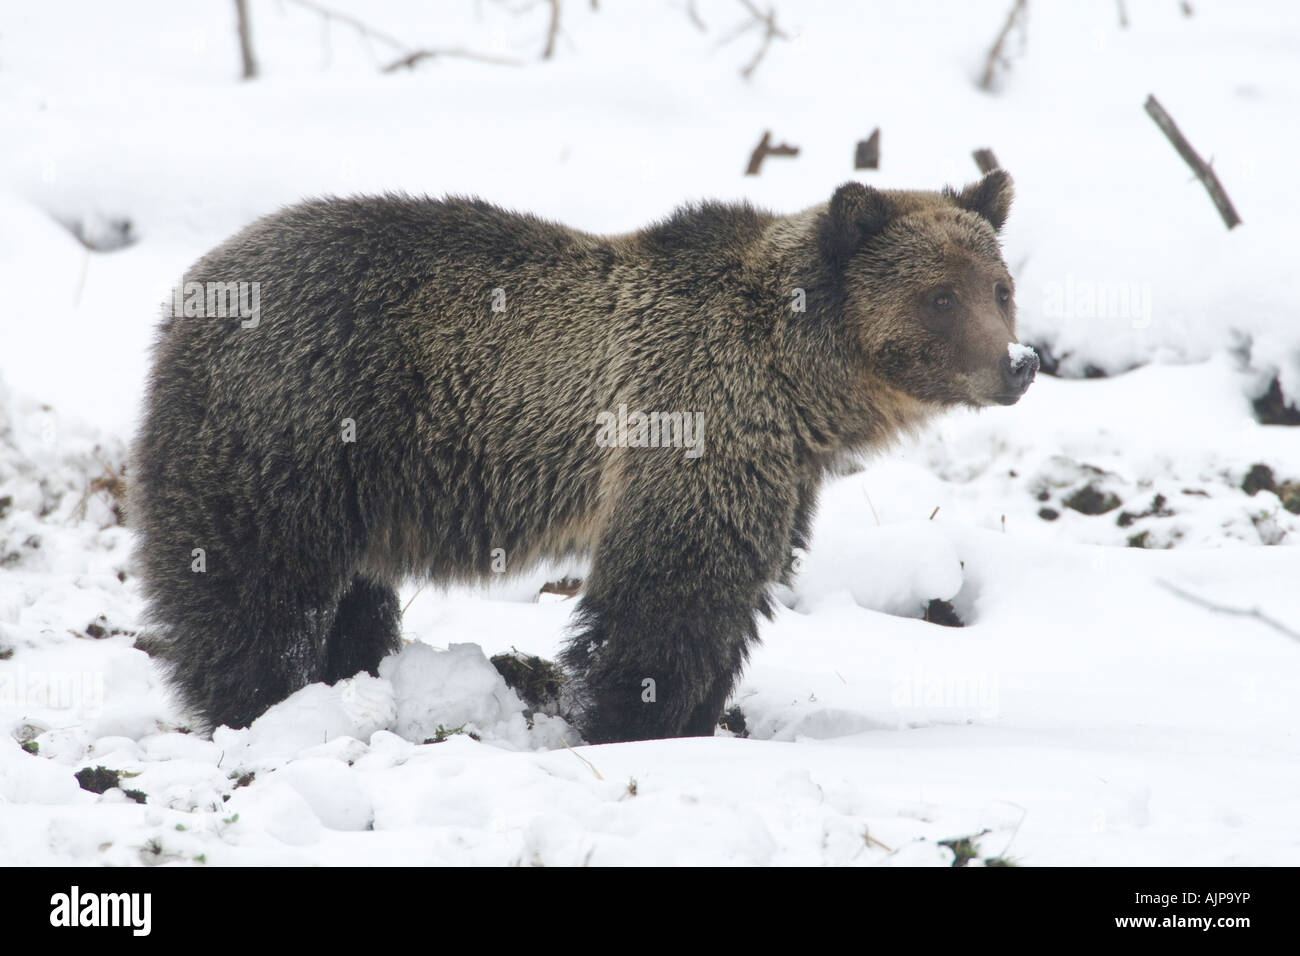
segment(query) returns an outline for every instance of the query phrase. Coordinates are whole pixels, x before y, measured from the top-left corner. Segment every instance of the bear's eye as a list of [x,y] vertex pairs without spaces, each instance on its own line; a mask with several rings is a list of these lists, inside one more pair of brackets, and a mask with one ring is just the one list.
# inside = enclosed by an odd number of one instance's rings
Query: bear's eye
[[952,297],[950,293],[946,292],[940,292],[933,295],[931,302],[932,306],[939,310],[946,310],[952,307]]
[[1009,303],[1011,299],[1011,293],[1009,287],[1002,283],[998,283],[995,290],[997,300],[1000,304],[1005,305]]

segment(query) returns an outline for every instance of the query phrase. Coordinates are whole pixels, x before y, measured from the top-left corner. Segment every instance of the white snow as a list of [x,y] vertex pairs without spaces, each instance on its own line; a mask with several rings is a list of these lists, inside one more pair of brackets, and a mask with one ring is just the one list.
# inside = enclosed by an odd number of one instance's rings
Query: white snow
[[[937,841],[984,832],[979,852],[1031,864],[1283,864],[1296,862],[1300,694],[1300,516],[1284,507],[1300,478],[1300,429],[1257,424],[1250,402],[1276,374],[1287,397],[1300,396],[1300,323],[1290,298],[1300,194],[1290,184],[1300,22],[1285,2],[1129,5],[1129,28],[1119,28],[1114,3],[1036,4],[992,95],[973,84],[1008,5],[1004,0],[777,4],[792,41],[774,44],[748,84],[738,76],[758,37],[717,44],[745,15],[731,0],[698,3],[707,33],[670,5],[569,4],[555,61],[511,67],[438,59],[409,72],[379,73],[389,51],[292,5],[252,5],[264,80],[239,84],[229,4],[193,9],[153,0],[131,6],[22,4],[8,22],[0,89],[0,203],[0,651],[0,864],[418,864],[423,863],[948,865],[953,855]],[[559,718],[528,718],[486,658],[509,650],[554,657],[575,602],[537,595],[542,583],[586,568],[548,566],[487,589],[407,587],[403,649],[370,675],[304,688],[245,729],[193,734],[148,657],[133,646],[142,606],[105,480],[121,467],[138,408],[157,309],[185,265],[253,217],[307,195],[392,190],[470,193],[599,232],[632,230],[691,198],[743,199],[788,212],[822,201],[845,179],[920,189],[975,180],[970,149],[988,145],[1015,177],[1017,197],[1004,237],[1021,322],[1012,362],[1043,345],[1070,375],[1101,369],[1109,378],[1039,378],[1016,407],[954,413],[824,490],[814,536],[735,694],[751,735],[589,747]],[[544,8],[335,0],[378,28],[426,44],[534,59],[545,34]],[[1140,105],[1154,91],[1222,179],[1245,223],[1231,232]],[[740,175],[764,128],[803,151]],[[882,127],[882,169],[852,173],[853,142]],[[97,796],[78,786],[74,772],[100,766],[121,771],[120,786]],[[110,241],[124,218],[139,241],[116,251],[88,251],[68,229]],[[1255,464],[1271,467],[1279,487],[1247,495],[1241,483]],[[966,627],[948,628],[921,619],[932,600],[948,602]],[[1065,505],[1084,489],[1114,508],[1088,515]]]
[[1032,359],[1037,357],[1037,354],[1033,348],[1020,343],[1013,342],[1008,344],[1008,356],[1013,370],[1021,367]]

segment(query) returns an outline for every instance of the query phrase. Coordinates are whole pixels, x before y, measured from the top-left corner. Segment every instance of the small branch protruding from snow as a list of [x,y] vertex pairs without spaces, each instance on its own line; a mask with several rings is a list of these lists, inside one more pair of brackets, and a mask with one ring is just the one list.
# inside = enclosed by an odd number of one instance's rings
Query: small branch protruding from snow
[[306,9],[329,21],[336,21],[349,27],[365,38],[377,40],[392,48],[399,50],[405,50],[406,46],[404,42],[390,35],[375,29],[355,17],[332,9],[312,0],[290,0],[288,1]]
[[1156,583],[1176,596],[1206,610],[1221,614],[1255,619],[1294,640],[1300,642],[1300,633],[1262,612],[1257,608],[1235,608],[1213,602],[1185,590],[1163,579],[1156,579]]
[[1149,95],[1144,108],[1204,186],[1228,229],[1241,224],[1241,220],[1211,165],[1203,160],[1190,144],[1164,108],[1153,95]]
[[781,156],[794,157],[799,154],[799,147],[783,143],[773,146],[771,142],[771,131],[765,131],[760,141],[753,151],[745,175],[758,175],[765,158],[769,156]]
[[1011,32],[1026,14],[1027,0],[1015,0],[1001,31],[989,51],[986,59],[985,68],[979,86],[983,90],[991,92],[998,67],[1007,65],[1003,50]]
[[708,32],[707,25],[700,16],[696,7],[695,0],[686,0],[686,11],[688,19],[696,28],[702,32]]
[[477,53],[460,48],[428,48],[412,50],[402,40],[379,30],[348,14],[342,13],[313,0],[287,0],[321,17],[325,23],[338,22],[352,29],[367,41],[378,41],[401,55],[381,68],[381,72],[392,73],[404,68],[411,69],[422,60],[438,58],[458,58],[497,65],[518,66],[522,63],[517,59]]
[[235,0],[238,38],[239,38],[242,67],[241,79],[247,80],[255,78],[258,74],[258,68],[253,49],[251,34],[251,23],[246,0]]
[[553,57],[559,30],[561,9],[559,0],[547,0],[550,12],[550,16],[545,47],[541,56],[542,60],[549,60]]
[[879,126],[873,130],[868,139],[858,142],[856,148],[854,169],[878,169],[880,160],[880,150],[881,132]]
[[412,69],[423,60],[441,58],[459,58],[496,65],[517,67],[522,65],[522,61],[512,58],[481,54],[459,48],[448,48],[444,49],[424,49],[416,50],[384,66],[382,72],[391,73],[403,68]]

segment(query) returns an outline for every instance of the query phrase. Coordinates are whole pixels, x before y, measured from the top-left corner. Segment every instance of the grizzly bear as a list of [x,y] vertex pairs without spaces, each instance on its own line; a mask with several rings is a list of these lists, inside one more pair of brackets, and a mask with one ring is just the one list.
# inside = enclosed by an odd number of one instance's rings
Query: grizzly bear
[[740,203],[694,204],[639,232],[594,235],[469,198],[379,197],[311,200],[258,220],[202,258],[186,275],[158,332],[142,427],[134,447],[132,507],[151,641],[190,712],[208,725],[243,726],[299,687],[371,671],[400,644],[397,584],[409,577],[468,583],[527,568],[540,559],[587,555],[591,565],[560,662],[570,683],[572,717],[590,742],[711,734],[756,638],[756,615],[770,613],[769,586],[789,575],[792,550],[805,545],[823,475],[844,454],[877,449],[945,407],[1014,404],[1033,380],[1038,360],[1016,343],[1013,285],[997,239],[1012,200],[1012,180],[999,169],[959,192],[886,191],[849,182],[826,203],[783,217]]

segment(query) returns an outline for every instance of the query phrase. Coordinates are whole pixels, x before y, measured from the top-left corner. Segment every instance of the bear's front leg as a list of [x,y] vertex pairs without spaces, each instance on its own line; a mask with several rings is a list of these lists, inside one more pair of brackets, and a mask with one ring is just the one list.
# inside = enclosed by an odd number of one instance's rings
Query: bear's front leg
[[794,523],[797,492],[785,460],[775,454],[738,456],[718,454],[637,468],[636,455],[664,455],[664,450],[627,449],[623,491],[600,540],[575,622],[576,632],[560,658],[575,686],[581,730],[591,743],[711,734],[756,637],[756,613],[767,610],[767,587],[781,572]]

